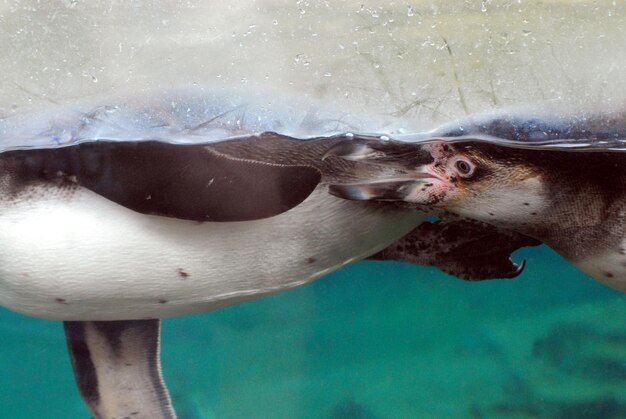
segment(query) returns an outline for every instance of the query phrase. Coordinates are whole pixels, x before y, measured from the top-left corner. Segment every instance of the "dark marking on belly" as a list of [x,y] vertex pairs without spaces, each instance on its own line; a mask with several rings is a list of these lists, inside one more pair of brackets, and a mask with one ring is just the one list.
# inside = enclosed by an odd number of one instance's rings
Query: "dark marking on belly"
[[306,259],[308,264],[312,264],[316,262],[318,260],[314,257],[310,257]]
[[166,304],[168,301],[169,300],[161,299],[158,301],[160,304]]
[[613,278],[614,276],[615,275],[611,272],[607,272],[609,271],[605,272],[604,271],[604,275],[608,278]]
[[183,280],[188,278],[191,275],[184,270],[185,269],[179,268],[178,271],[179,276],[183,279]]
[[63,298],[55,298],[55,301],[60,304],[68,304],[67,300]]

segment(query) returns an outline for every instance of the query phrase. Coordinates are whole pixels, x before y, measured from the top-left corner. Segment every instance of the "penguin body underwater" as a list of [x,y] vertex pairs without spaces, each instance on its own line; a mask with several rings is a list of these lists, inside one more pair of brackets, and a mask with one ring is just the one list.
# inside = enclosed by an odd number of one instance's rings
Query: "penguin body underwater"
[[[287,111],[263,97],[254,98],[202,89],[185,89],[62,107],[53,105],[45,112],[11,116],[0,121],[0,305],[25,315],[63,321],[78,389],[94,417],[176,417],[159,369],[159,318],[209,311],[306,284],[347,264],[370,257],[435,265],[467,279],[517,276],[521,268],[508,259],[515,248],[535,243],[522,236],[475,230],[471,224],[439,226],[425,223],[426,213],[389,204],[352,202],[329,195],[328,184],[351,181],[366,173],[370,176],[387,176],[397,171],[324,156],[331,147],[353,136],[342,134],[356,128],[347,116],[316,111],[291,103]],[[474,259],[463,250],[486,241],[493,244],[495,235],[498,241]]]
[[[583,114],[575,116],[530,116],[514,113],[483,117],[448,124],[416,139],[385,143],[368,142],[339,145],[328,153],[348,159],[403,168],[405,175],[401,181],[377,178],[346,185],[331,185],[331,192],[344,198],[403,202],[414,207],[440,214],[444,219],[451,214],[481,221],[503,229],[518,232],[547,244],[588,275],[612,288],[626,293],[626,113],[615,112],[604,114]],[[424,164],[406,163],[417,156],[430,161]]]

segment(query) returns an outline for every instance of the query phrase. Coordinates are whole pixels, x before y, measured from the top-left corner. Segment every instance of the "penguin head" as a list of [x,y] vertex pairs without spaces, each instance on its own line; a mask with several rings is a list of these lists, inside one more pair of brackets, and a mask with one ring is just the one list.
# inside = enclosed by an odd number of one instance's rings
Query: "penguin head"
[[432,162],[415,168],[420,176],[426,176],[418,186],[405,196],[404,201],[428,208],[439,209],[476,219],[497,224],[515,224],[529,222],[546,208],[546,191],[541,170],[523,158],[517,150],[504,147],[495,147],[482,143],[456,143],[436,142],[422,146],[431,153]]
[[533,163],[526,158],[522,150],[475,141],[457,142],[438,141],[417,145],[381,145],[369,143],[367,147],[353,148],[349,153],[342,150],[344,158],[395,166],[404,175],[391,179],[372,179],[348,185],[331,185],[330,192],[344,198],[361,200],[398,201],[428,212],[448,212],[502,226],[517,226],[532,223],[547,209],[548,195],[541,166]]

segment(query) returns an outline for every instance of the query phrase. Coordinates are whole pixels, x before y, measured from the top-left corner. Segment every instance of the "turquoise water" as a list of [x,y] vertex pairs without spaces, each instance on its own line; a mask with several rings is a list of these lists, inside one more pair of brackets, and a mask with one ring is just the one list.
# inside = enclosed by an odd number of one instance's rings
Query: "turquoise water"
[[[422,418],[595,418],[626,417],[626,297],[584,277],[546,247],[519,251],[515,259],[527,257],[528,267],[520,279],[471,283],[456,280],[433,269],[388,262],[362,262],[330,275],[310,285],[261,300],[205,314],[163,321],[162,355],[164,373],[180,418]],[[0,312],[2,382],[0,386],[0,418],[63,418],[88,417],[73,383],[61,323],[31,319],[4,310]]]

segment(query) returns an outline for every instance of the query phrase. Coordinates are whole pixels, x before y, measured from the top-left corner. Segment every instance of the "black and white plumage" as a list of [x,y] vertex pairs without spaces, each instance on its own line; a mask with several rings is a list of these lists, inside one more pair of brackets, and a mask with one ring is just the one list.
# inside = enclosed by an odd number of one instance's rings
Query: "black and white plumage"
[[[126,100],[109,99],[102,104],[83,105],[0,120],[0,305],[31,316],[64,321],[69,348],[80,391],[95,417],[174,417],[158,367],[158,319],[212,310],[303,285],[345,265],[375,255],[379,259],[397,259],[450,267],[445,270],[469,279],[517,276],[519,268],[508,259],[511,251],[530,242],[501,236],[498,250],[481,259],[458,252],[455,243],[467,244],[484,238],[470,225],[446,240],[433,240],[440,226],[433,225],[421,245],[423,231],[417,228],[426,218],[425,213],[388,204],[352,202],[328,195],[328,184],[397,173],[397,169],[359,163],[325,155],[330,148],[350,137],[339,133],[354,128],[347,118],[311,112],[277,114],[275,104],[264,102],[259,106],[210,92],[178,91]],[[493,258],[493,269],[484,269]]]

